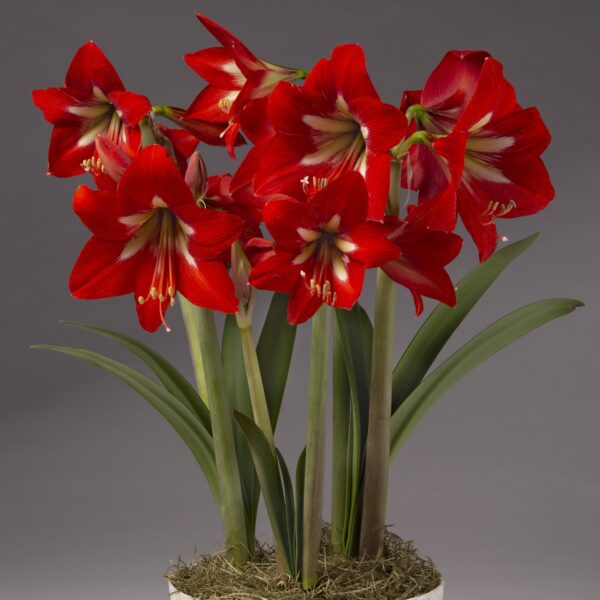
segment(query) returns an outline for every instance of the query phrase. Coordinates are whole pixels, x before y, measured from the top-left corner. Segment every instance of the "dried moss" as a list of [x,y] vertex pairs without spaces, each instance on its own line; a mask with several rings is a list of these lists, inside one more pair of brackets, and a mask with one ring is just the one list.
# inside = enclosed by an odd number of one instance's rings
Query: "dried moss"
[[325,529],[320,560],[322,574],[315,589],[304,593],[299,583],[281,575],[277,567],[273,548],[266,546],[259,547],[253,561],[241,567],[234,566],[223,553],[204,556],[188,565],[180,561],[173,565],[166,576],[178,590],[198,600],[228,599],[233,600],[300,600],[319,599],[352,600],[405,600],[431,591],[440,584],[441,576],[431,559],[420,557],[411,541],[406,541],[391,533],[386,534],[384,550],[380,556],[362,560],[346,558],[333,555],[328,541],[328,531]]

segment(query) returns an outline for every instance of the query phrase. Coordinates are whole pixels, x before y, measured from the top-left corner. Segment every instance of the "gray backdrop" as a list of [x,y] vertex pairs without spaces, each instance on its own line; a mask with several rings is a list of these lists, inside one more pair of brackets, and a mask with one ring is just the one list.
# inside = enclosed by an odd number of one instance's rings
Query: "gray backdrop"
[[[0,598],[8,600],[117,600],[167,597],[162,574],[171,559],[218,548],[222,531],[205,482],[183,444],[145,402],[104,373],[63,356],[28,351],[30,342],[56,342],[110,349],[91,335],[59,327],[58,319],[90,321],[130,332],[155,345],[191,375],[180,317],[171,311],[172,334],[144,335],[138,327],[131,298],[84,303],[70,298],[66,285],[70,269],[88,234],[69,208],[76,181],[49,179],[44,174],[50,128],[30,102],[30,89],[60,84],[76,47],[93,38],[114,62],[129,89],[147,94],[154,103],[187,104],[203,84],[182,61],[183,53],[214,44],[192,14],[198,8],[236,32],[259,56],[283,64],[309,66],[339,42],[356,41],[365,45],[372,77],[385,100],[397,104],[403,89],[416,89],[448,48],[486,48],[502,61],[523,105],[538,105],[555,138],[545,158],[557,189],[557,199],[544,213],[517,222],[501,221],[501,231],[513,240],[540,229],[543,237],[496,284],[451,343],[453,348],[504,312],[538,298],[571,295],[587,301],[586,309],[549,325],[489,361],[450,392],[419,427],[392,468],[389,522],[437,561],[447,580],[447,600],[585,600],[598,598],[598,541],[600,493],[598,459],[598,219],[598,12],[591,1],[372,1],[233,2],[179,1],[99,2],[56,0],[52,2],[2,2],[2,202],[2,407],[0,422]],[[278,438],[285,455],[293,461],[303,444],[308,330],[301,327]],[[398,310],[397,353],[417,327],[408,294],[402,292]],[[457,277],[476,262],[473,246],[470,242],[451,272]],[[232,168],[223,151],[206,151],[211,173]],[[258,531],[264,535],[269,531],[263,516]],[[266,296],[262,296],[258,313],[263,315]]]

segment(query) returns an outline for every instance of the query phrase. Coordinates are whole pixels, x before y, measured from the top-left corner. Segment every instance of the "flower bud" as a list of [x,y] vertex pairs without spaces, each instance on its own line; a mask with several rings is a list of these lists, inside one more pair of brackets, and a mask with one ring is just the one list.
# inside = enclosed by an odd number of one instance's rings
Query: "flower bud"
[[249,277],[252,266],[238,239],[232,246],[231,256],[232,279],[234,283],[235,292],[239,302],[239,308],[236,317],[239,327],[244,328],[250,327],[252,323],[252,316],[255,298],[255,289],[249,283]]
[[185,180],[194,195],[195,199],[200,200],[205,196],[208,188],[208,181],[206,165],[198,152],[194,152],[190,157],[185,175]]
[[106,135],[97,135],[95,141],[95,147],[103,169],[103,173],[107,174],[112,180],[118,183],[126,170],[132,161],[131,157],[121,148],[116,144]]

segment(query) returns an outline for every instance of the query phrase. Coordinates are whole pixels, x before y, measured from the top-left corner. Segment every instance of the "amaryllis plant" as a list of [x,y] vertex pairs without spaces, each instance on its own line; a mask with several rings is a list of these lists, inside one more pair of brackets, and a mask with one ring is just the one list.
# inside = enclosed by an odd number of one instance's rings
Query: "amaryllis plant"
[[[491,355],[546,322],[570,312],[581,303],[572,299],[542,300],[516,310],[490,325],[432,370],[432,365],[455,330],[503,270],[535,240],[536,235],[495,250],[506,229],[497,221],[535,213],[546,207],[555,194],[541,156],[551,137],[536,108],[522,108],[497,59],[482,51],[449,51],[418,91],[399,92],[390,104],[382,101],[368,74],[363,49],[357,44],[340,45],[309,69],[282,67],[259,58],[231,33],[201,14],[197,17],[219,44],[185,55],[186,63],[197,73],[199,92],[188,108],[151,104],[146,97],[128,90],[96,43],[88,42],[75,53],[63,86],[34,91],[33,100],[53,126],[47,172],[58,177],[84,177],[74,194],[73,209],[91,235],[74,266],[68,285],[73,296],[84,299],[130,295],[141,327],[148,331],[169,330],[169,309],[178,304],[183,314],[196,380],[192,384],[158,352],[128,336],[98,326],[68,323],[114,340],[142,361],[153,377],[96,352],[60,346],[45,346],[80,358],[119,377],[158,410],[186,443],[205,475],[222,517],[226,548],[235,564],[251,560],[256,547],[255,526],[260,495],[268,511],[281,569],[310,589],[318,579],[318,555],[323,517],[328,383],[333,387],[331,535],[334,552],[348,556],[377,555],[385,532],[389,464],[419,421],[446,390]],[[297,326],[307,322],[313,327],[308,381],[306,448],[297,462],[294,484],[275,437]],[[412,293],[417,316],[424,311],[424,297],[439,301],[397,362],[393,355],[397,288]],[[445,269],[461,251],[462,239],[454,231],[459,219],[478,250],[481,263],[455,285]],[[245,143],[249,148],[234,174],[209,174],[198,149],[204,144],[224,146],[232,157]],[[257,288],[274,293],[256,345],[253,318]],[[377,270],[373,322],[359,303],[367,269]],[[213,311],[227,313],[221,336],[217,330]]]

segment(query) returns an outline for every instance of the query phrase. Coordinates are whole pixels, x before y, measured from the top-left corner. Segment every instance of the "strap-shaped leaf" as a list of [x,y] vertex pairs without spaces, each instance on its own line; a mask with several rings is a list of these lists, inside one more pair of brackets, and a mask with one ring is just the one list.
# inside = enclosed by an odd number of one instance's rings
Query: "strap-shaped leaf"
[[298,573],[299,556],[297,555],[296,530],[296,505],[293,485],[290,474],[284,459],[279,450],[276,449],[277,458],[279,466],[285,501],[286,517],[288,536],[290,543],[291,563],[293,570],[291,574],[293,577],[297,577]]
[[436,358],[448,340],[473,307],[492,284],[510,263],[535,242],[539,234],[535,234],[511,244],[494,253],[487,261],[475,267],[457,285],[457,303],[453,308],[441,303],[431,313],[408,346],[394,369],[392,397],[392,412],[394,412],[417,386],[425,376]]
[[197,415],[207,431],[211,431],[210,415],[208,409],[194,388],[178,369],[162,356],[151,348],[132,337],[110,329],[90,324],[67,321],[61,321],[61,324],[93,332],[112,340],[131,352],[150,368],[169,392],[183,403],[189,409]]
[[291,542],[288,533],[288,525],[286,508],[285,495],[280,475],[279,465],[264,435],[251,419],[238,412],[233,413],[245,436],[249,447],[260,484],[267,512],[279,554],[284,567],[289,574],[293,574],[293,554]]
[[345,519],[343,535],[344,550],[345,554],[352,554],[357,543],[360,525],[360,501],[364,462],[364,449],[368,425],[369,397],[371,370],[371,360],[373,337],[373,327],[365,310],[357,303],[351,311],[336,310],[337,332],[339,336],[346,366],[349,390],[350,414],[349,430],[347,422],[334,423],[334,427],[343,428],[347,437],[347,462],[348,468]]
[[301,558],[303,554],[303,527],[304,505],[304,487],[305,477],[306,455],[306,448],[305,446],[298,458],[295,476],[295,485],[296,500],[295,504],[296,510],[295,533],[295,546],[294,550],[296,558],[296,570],[299,577],[301,572]]
[[[226,387],[232,409],[252,419],[252,410],[245,368],[239,328],[234,315],[227,315],[224,326],[221,348],[221,353]],[[255,543],[254,539],[257,513],[260,495],[260,489],[253,463],[244,435],[238,427],[234,427],[235,442],[247,522],[248,536],[252,538],[248,540],[249,547],[253,548]]]
[[257,346],[257,354],[272,426],[274,431],[278,419],[290,365],[296,334],[296,327],[288,324],[287,317],[288,296],[280,293],[274,293]]
[[98,353],[83,349],[52,345],[38,345],[31,348],[51,350],[73,356],[116,376],[149,402],[172,426],[191,451],[205,475],[215,499],[219,501],[219,491],[212,440],[196,415],[192,412],[163,387],[145,375],[126,365]]
[[532,303],[513,312],[496,321],[474,337],[451,356],[422,381],[392,416],[391,429],[391,455],[395,454],[424,415],[442,395],[446,391],[463,377],[488,358],[511,343],[551,320],[570,313],[584,304],[574,299],[550,299]]

